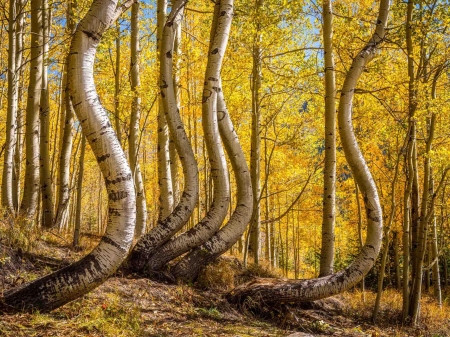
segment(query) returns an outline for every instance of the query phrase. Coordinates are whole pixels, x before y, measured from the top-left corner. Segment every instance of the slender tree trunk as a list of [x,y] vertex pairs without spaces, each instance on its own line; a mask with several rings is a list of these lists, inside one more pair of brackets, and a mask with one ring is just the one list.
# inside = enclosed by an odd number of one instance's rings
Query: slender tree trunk
[[397,231],[393,231],[393,235],[394,255],[395,275],[395,288],[399,290],[401,289],[401,277],[399,259],[400,254],[399,253],[398,233]]
[[140,126],[139,124],[141,107],[140,88],[140,81],[139,64],[140,60],[139,49],[139,2],[132,4],[131,19],[131,67],[130,71],[131,75],[131,89],[133,93],[133,99],[130,120],[129,154],[130,167],[133,173],[136,195],[137,215],[135,238],[139,238],[146,232],[147,218],[147,207],[143,180],[138,159],[138,142]]
[[341,93],[338,120],[341,140],[347,161],[364,198],[368,224],[366,241],[364,247],[352,263],[342,271],[325,277],[309,280],[281,280],[259,279],[237,287],[228,295],[229,301],[240,302],[251,296],[257,302],[261,301],[267,304],[273,303],[288,302],[310,301],[334,295],[357,284],[372,267],[380,249],[382,234],[382,213],[376,186],[359,148],[353,131],[352,120],[352,101],[357,81],[368,63],[375,55],[384,38],[390,3],[390,0],[381,0],[376,29],[370,40],[354,59],[345,79]]
[[[13,187],[12,185],[13,193],[12,192],[13,198],[14,210],[18,213],[20,202],[19,198],[20,194],[22,165],[23,139],[22,131],[24,122],[23,121],[23,111],[18,101],[16,120],[16,140],[14,156]],[[22,97],[23,93],[23,85],[21,85],[20,80],[23,79],[23,53],[24,37],[23,39],[24,28],[25,0],[16,1],[16,13],[17,17],[16,22],[16,58],[15,62],[16,72],[16,88],[18,94],[18,98]]]
[[[180,80],[179,76],[180,68],[181,55],[182,55],[180,46],[181,44],[181,21],[177,24],[173,52],[175,60],[174,62],[173,83],[174,91],[178,110],[182,109],[181,108],[180,99]],[[178,165],[178,155],[176,151],[176,147],[172,137],[170,137],[169,144],[170,168],[172,187],[173,197],[173,201],[176,205],[179,201],[179,190]]]
[[50,110],[48,84],[48,58],[50,19],[50,12],[47,0],[42,0],[43,40],[43,51],[44,59],[42,65],[42,88],[40,102],[40,185],[41,189],[40,191],[42,203],[42,226],[46,228],[51,228],[53,224],[53,196],[51,175],[49,147],[50,135]]
[[81,145],[81,152],[79,158],[79,168],[77,184],[77,198],[76,202],[75,223],[73,241],[73,246],[78,248],[80,240],[81,222],[81,214],[82,206],[81,208],[82,198],[82,188],[83,182],[84,166],[84,162],[86,143],[86,137],[82,134]]
[[190,281],[194,280],[203,266],[212,261],[222,254],[241,238],[251,217],[253,200],[250,173],[241,147],[235,130],[228,113],[223,96],[223,92],[221,90],[218,94],[217,109],[220,134],[233,169],[236,181],[237,194],[236,207],[227,224],[206,242],[201,246],[196,248],[180,261],[172,270],[172,274],[179,278]]
[[428,136],[426,144],[426,150],[424,168],[424,176],[421,212],[419,222],[418,242],[419,244],[416,255],[416,272],[411,291],[411,300],[410,315],[412,318],[412,324],[417,324],[419,314],[422,282],[423,265],[427,248],[428,224],[429,214],[430,210],[427,210],[429,195],[430,169],[431,171],[430,162],[430,155],[432,148],[432,142],[434,137],[434,133],[436,120],[436,115],[433,113],[429,125]]
[[115,42],[116,46],[115,61],[115,68],[114,73],[115,83],[114,100],[115,104],[114,105],[114,120],[117,136],[119,141],[122,145],[122,130],[120,117],[120,76],[121,64],[120,66],[121,58],[121,30],[119,20],[116,23],[116,37]]
[[253,44],[252,59],[253,64],[252,75],[252,116],[251,139],[250,166],[250,173],[252,178],[253,196],[253,212],[250,227],[250,231],[249,248],[255,264],[259,264],[260,254],[260,229],[261,225],[260,220],[260,168],[261,156],[260,152],[261,144],[260,126],[261,120],[261,99],[260,95],[262,75],[262,34],[261,30],[262,8],[265,0],[256,0],[256,6],[255,10],[256,16],[256,24]]
[[221,90],[220,71],[228,40],[233,8],[233,0],[222,0],[216,3],[211,32],[211,38],[208,61],[206,69],[202,102],[202,122],[211,171],[211,175],[214,186],[211,206],[207,214],[196,226],[160,247],[148,261],[147,266],[149,270],[158,270],[174,258],[204,243],[218,231],[227,214],[229,203],[229,180],[226,162],[218,130],[217,113],[217,95]]
[[131,268],[136,271],[141,271],[154,251],[168,240],[180,229],[187,223],[192,213],[198,198],[199,189],[198,182],[198,169],[194,154],[182,122],[179,112],[177,109],[172,78],[172,51],[176,25],[175,22],[181,20],[184,4],[184,0],[178,0],[174,4],[164,27],[161,46],[161,60],[160,64],[161,68],[160,88],[166,114],[166,118],[177,148],[177,152],[184,154],[180,158],[185,179],[184,190],[181,196],[180,201],[171,214],[163,220],[159,220],[157,225],[150,231],[140,239],[133,250],[129,260]]
[[[374,322],[377,320],[383,289],[384,278],[385,274],[390,242],[389,241],[389,237],[391,228],[395,218],[396,208],[396,200],[395,193],[398,176],[401,155],[399,154],[396,162],[394,175],[391,186],[390,214],[389,215],[388,223],[385,229],[384,238],[384,249],[381,261],[380,271],[379,271],[377,287],[377,294],[373,311],[372,318]],[[402,150],[405,149],[403,145]],[[396,234],[394,231],[394,237]],[[398,262],[395,263],[398,264]]]
[[323,176],[324,180],[322,227],[322,244],[320,262],[320,272],[319,276],[326,276],[333,273],[334,255],[334,245],[335,239],[334,235],[335,215],[335,190],[336,168],[336,159],[335,112],[336,114],[335,99],[336,90],[333,51],[333,17],[331,0],[323,0],[323,38],[325,71],[325,156]]
[[[432,267],[432,276],[433,292],[439,306],[442,307],[442,295],[440,277],[439,265],[438,242],[437,234],[436,217],[433,211],[432,218],[432,231],[431,254],[431,258],[433,266]],[[432,194],[434,194],[434,181],[431,175],[431,184]]]
[[[174,206],[172,184],[170,166],[169,135],[169,130],[165,115],[167,112],[163,103],[163,97],[159,98],[158,118],[158,145],[157,149],[158,157],[158,184],[160,189],[159,204],[160,209],[159,214],[159,221],[164,220],[172,211]],[[164,61],[161,52],[161,45],[163,29],[166,23],[167,0],[157,0],[157,58],[160,63]],[[170,52],[172,59],[173,53],[173,40]],[[173,88],[172,76],[170,80]]]
[[[405,187],[403,201],[403,239],[402,237],[403,245],[403,295],[402,314],[404,322],[408,316],[410,303],[409,300],[409,282],[410,246],[410,233],[411,225],[410,227],[411,209],[411,194],[413,183],[413,166],[412,162],[413,158],[412,152],[414,151],[414,144],[415,140],[410,138],[411,133],[408,129],[408,136],[407,134],[408,143],[407,152],[405,157],[406,171],[406,175],[407,179],[405,183]],[[414,125],[410,125],[411,128]]]
[[[71,155],[73,144],[73,131],[74,113],[71,99],[68,93],[67,77],[69,54],[66,59],[66,67],[67,71],[63,74],[64,78],[63,79],[64,92],[62,94],[62,101],[64,106],[65,116],[64,122],[62,128],[62,140],[60,150],[60,156],[58,177],[59,181],[58,184],[59,188],[58,199],[58,203],[55,220],[55,226],[61,230],[66,227],[66,225],[68,218],[68,209],[70,201],[71,190],[70,189],[70,167]],[[66,17],[67,23],[67,32],[71,34],[75,31],[74,13],[77,9],[77,2],[74,0],[69,0]]]
[[26,113],[26,129],[25,133],[26,145],[26,165],[24,189],[21,207],[21,212],[28,218],[33,218],[36,213],[38,203],[39,181],[39,107],[42,87],[43,39],[43,25],[41,8],[42,4],[42,0],[31,0],[31,28],[30,75],[28,90],[28,95]]
[[84,18],[79,24],[71,43],[68,75],[70,92],[77,115],[104,176],[109,198],[108,213],[108,227],[104,237],[93,251],[81,260],[71,265],[4,294],[3,302],[7,305],[20,310],[32,310],[49,311],[85,294],[100,284],[117,269],[125,258],[132,243],[134,231],[136,210],[135,197],[131,171],[128,165],[127,160],[109,120],[106,111],[100,104],[94,83],[93,70],[96,49],[104,32],[124,10],[125,6],[117,7],[117,2],[109,0],[95,0]]
[[16,5],[14,0],[9,0],[8,27],[8,67],[7,72],[8,86],[7,99],[8,103],[7,110],[6,133],[6,137],[4,155],[4,159],[2,183],[2,205],[9,213],[13,214],[15,213],[13,189],[14,161],[14,154],[16,143],[17,113],[18,99],[17,92],[18,86],[17,88],[18,73],[16,67],[16,43],[17,39],[16,32],[17,22]]
[[[357,184],[355,180],[356,199],[357,203],[358,223],[358,234],[359,248],[362,249],[364,245],[363,239],[362,222],[363,224],[362,215],[362,209],[360,201],[359,193],[359,189]],[[361,281],[361,287],[363,303],[365,303],[365,281],[364,276]]]

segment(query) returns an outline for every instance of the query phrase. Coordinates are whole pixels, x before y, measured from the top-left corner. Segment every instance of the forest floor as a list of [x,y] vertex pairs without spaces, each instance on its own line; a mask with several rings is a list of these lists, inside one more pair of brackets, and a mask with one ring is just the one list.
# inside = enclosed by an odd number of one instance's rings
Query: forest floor
[[[377,324],[372,324],[370,318],[375,296],[374,292],[366,291],[364,300],[361,292],[356,290],[333,298],[299,306],[282,306],[276,309],[271,308],[257,314],[230,305],[222,296],[230,287],[230,283],[247,281],[256,275],[268,277],[269,272],[255,269],[243,270],[236,259],[226,258],[205,271],[198,282],[193,285],[175,285],[118,273],[92,292],[50,313],[16,314],[0,315],[0,337],[43,336],[115,336],[241,336],[288,336],[296,331],[306,332],[305,336],[422,336],[439,337],[450,336],[450,293],[446,295],[443,310],[439,309],[431,298],[426,296],[422,302],[421,324],[415,328],[401,326],[401,294],[390,289],[385,292]],[[63,237],[51,233],[34,240],[32,249],[14,249],[10,246],[23,246],[23,242],[11,242],[0,235],[0,293],[55,270],[79,258],[92,248],[99,238],[87,236],[83,237],[83,250],[74,250]]]

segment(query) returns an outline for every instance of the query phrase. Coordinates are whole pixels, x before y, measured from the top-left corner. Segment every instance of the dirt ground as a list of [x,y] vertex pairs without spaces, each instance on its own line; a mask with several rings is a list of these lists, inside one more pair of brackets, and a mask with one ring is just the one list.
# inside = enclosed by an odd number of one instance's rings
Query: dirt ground
[[[62,336],[66,337],[95,336],[223,336],[231,337],[262,336],[288,336],[299,331],[315,336],[406,336],[419,336],[440,337],[449,336],[450,316],[448,303],[443,310],[437,312],[425,302],[423,323],[415,328],[401,327],[397,302],[401,299],[398,293],[388,292],[380,313],[380,320],[376,326],[370,322],[370,314],[375,294],[367,292],[363,302],[361,293],[357,291],[347,293],[333,298],[298,306],[284,306],[277,308],[266,308],[259,313],[252,312],[245,307],[237,308],[229,304],[223,297],[225,290],[206,288],[203,283],[203,289],[190,285],[176,285],[119,273],[92,292],[48,314],[35,313],[29,314],[0,315],[0,336],[10,337],[29,336]],[[44,243],[41,248],[45,255],[26,253],[12,249],[0,243],[0,292],[8,290],[35,278],[46,274],[77,259],[83,254],[63,245]],[[49,257],[48,250],[53,250],[53,257]],[[252,277],[246,274],[246,278]]]

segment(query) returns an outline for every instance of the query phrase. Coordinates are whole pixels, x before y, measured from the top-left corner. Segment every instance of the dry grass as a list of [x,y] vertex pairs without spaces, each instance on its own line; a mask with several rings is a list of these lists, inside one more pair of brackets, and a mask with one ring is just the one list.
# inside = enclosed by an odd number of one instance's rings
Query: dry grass
[[[268,265],[251,265],[246,270],[235,257],[222,257],[214,264],[207,267],[196,284],[201,290],[184,285],[168,285],[143,279],[113,277],[91,293],[48,314],[21,314],[0,316],[0,336],[10,337],[31,336],[198,336],[287,336],[292,329],[323,335],[344,336],[369,336],[373,337],[390,336],[410,336],[439,337],[450,336],[450,292],[444,296],[444,307],[440,309],[431,296],[424,296],[422,303],[422,314],[419,326],[414,328],[401,325],[401,312],[402,298],[400,293],[394,290],[386,290],[382,300],[378,322],[372,325],[371,318],[375,294],[371,292],[365,292],[365,303],[361,291],[346,292],[337,298],[308,306],[286,306],[273,312],[268,321],[262,321],[259,317],[243,315],[221,297],[221,293],[228,291],[237,285],[256,277],[281,277],[281,273],[272,271]],[[100,238],[92,235],[82,237],[82,252],[71,248],[71,236],[52,232],[38,232],[28,228],[28,237],[20,233],[20,226],[14,229],[5,221],[0,223],[0,292],[11,288],[48,273],[58,267],[58,263],[69,263],[88,253]],[[9,245],[17,245],[22,252],[12,249]],[[343,303],[337,306],[328,301]]]
[[428,294],[424,294],[421,303],[421,312],[420,321],[417,327],[406,326],[402,324],[402,293],[393,289],[386,289],[383,294],[378,319],[375,324],[371,324],[373,305],[375,301],[376,293],[370,292],[365,292],[365,303],[362,299],[361,291],[347,292],[342,295],[346,305],[345,310],[345,314],[351,317],[360,323],[362,327],[373,331],[376,336],[408,336],[441,337],[450,336],[450,314],[449,297],[444,297],[442,309],[438,306],[436,300]]

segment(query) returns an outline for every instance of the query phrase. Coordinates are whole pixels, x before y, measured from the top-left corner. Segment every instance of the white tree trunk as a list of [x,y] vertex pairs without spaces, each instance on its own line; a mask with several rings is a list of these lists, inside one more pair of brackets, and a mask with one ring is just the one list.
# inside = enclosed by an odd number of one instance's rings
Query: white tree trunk
[[[58,184],[58,204],[55,219],[55,226],[61,229],[65,227],[68,217],[68,211],[71,193],[70,186],[70,167],[71,155],[73,144],[73,131],[74,113],[72,103],[68,93],[67,80],[67,70],[63,75],[63,85],[62,102],[65,112],[63,122],[61,126],[62,132],[62,137],[59,157]],[[74,17],[73,13],[76,9],[76,1],[70,0],[68,3],[66,18],[67,24],[67,34],[73,34],[75,28]],[[69,54],[66,59],[66,63],[65,70],[68,69]]]
[[21,209],[21,213],[25,216],[30,219],[35,215],[38,203],[39,181],[39,108],[42,85],[43,40],[41,0],[31,0],[31,29],[30,74],[26,112],[26,129],[25,133],[26,145],[26,162],[25,179]]
[[[174,206],[172,179],[170,160],[169,137],[169,129],[165,116],[166,112],[162,97],[160,97],[158,101],[158,114],[157,118],[158,124],[157,152],[158,160],[158,183],[160,191],[159,200],[159,214],[158,219],[161,221],[171,214]],[[161,42],[165,23],[167,7],[167,0],[157,0],[157,58],[160,62],[164,62],[161,53]],[[177,25],[177,21],[174,21],[174,25]],[[172,51],[170,55],[174,55]]]
[[142,236],[146,231],[147,219],[147,207],[143,180],[138,159],[138,139],[140,127],[139,123],[140,119],[141,102],[140,93],[140,81],[139,64],[140,60],[139,51],[139,2],[132,4],[131,19],[131,67],[130,71],[131,75],[131,89],[133,93],[133,98],[131,115],[130,120],[129,154],[130,167],[133,173],[136,195],[137,213],[135,237],[138,238]]
[[7,99],[8,103],[7,110],[6,135],[2,184],[2,206],[5,207],[8,212],[14,214],[15,212],[13,190],[14,158],[14,153],[16,144],[17,112],[18,99],[17,86],[18,74],[16,68],[16,43],[17,39],[16,32],[16,5],[14,0],[9,0],[8,27],[8,69],[7,73],[8,83],[8,88]]
[[171,269],[171,273],[177,278],[187,281],[193,281],[197,276],[202,267],[211,262],[226,251],[241,238],[250,220],[252,213],[253,199],[250,172],[237,135],[227,110],[222,90],[218,94],[217,110],[220,135],[234,171],[237,189],[237,197],[235,209],[226,225],[206,242],[201,246],[196,248],[186,256]]
[[222,62],[226,49],[232,19],[233,5],[233,0],[222,0],[216,3],[215,13],[218,17],[217,26],[213,25],[212,30],[214,38],[210,45],[208,61],[206,69],[202,102],[202,121],[205,139],[214,187],[213,201],[207,214],[196,226],[160,247],[146,264],[149,270],[158,270],[174,258],[202,244],[218,231],[227,214],[229,203],[229,180],[225,157],[219,135],[217,119],[217,93],[221,91],[220,74]]
[[185,179],[184,188],[180,201],[167,218],[160,220],[156,226],[139,240],[129,258],[130,267],[135,271],[140,271],[154,251],[168,240],[183,226],[187,223],[192,213],[198,199],[199,192],[198,179],[198,169],[194,154],[185,130],[176,104],[175,95],[172,78],[173,78],[172,72],[173,62],[172,55],[176,24],[182,18],[183,8],[185,4],[186,0],[178,0],[174,4],[164,27],[161,45],[161,61],[160,86],[167,122],[178,152],[183,155],[179,158],[183,167],[184,179]]
[[53,224],[53,200],[52,181],[51,177],[49,144],[50,138],[50,110],[48,84],[48,58],[49,40],[50,18],[50,13],[47,0],[42,0],[43,38],[43,55],[44,55],[42,75],[42,88],[40,102],[40,179],[40,192],[42,203],[42,226],[46,228],[51,228]]
[[68,73],[70,95],[78,118],[103,174],[108,193],[109,202],[108,209],[108,225],[104,236],[97,247],[88,255],[79,261],[63,269],[5,293],[3,300],[5,304],[17,309],[48,311],[58,307],[88,292],[100,284],[118,268],[127,255],[134,235],[136,208],[132,174],[123,151],[119,143],[106,111],[100,103],[94,82],[93,71],[96,49],[103,34],[124,10],[124,6],[117,8],[116,0],[95,0],[86,15],[78,26],[71,43]]
[[337,294],[357,284],[372,267],[380,249],[382,236],[382,212],[375,183],[366,164],[358,145],[353,131],[352,118],[352,102],[357,81],[368,63],[375,55],[384,38],[390,4],[390,0],[381,0],[377,22],[376,29],[370,40],[354,59],[345,79],[341,93],[338,117],[339,129],[345,156],[363,196],[368,221],[366,243],[353,262],[345,269],[332,275],[310,280],[281,280],[259,279],[235,288],[228,296],[229,300],[235,302],[240,302],[249,297],[258,302],[269,303],[311,301]]

